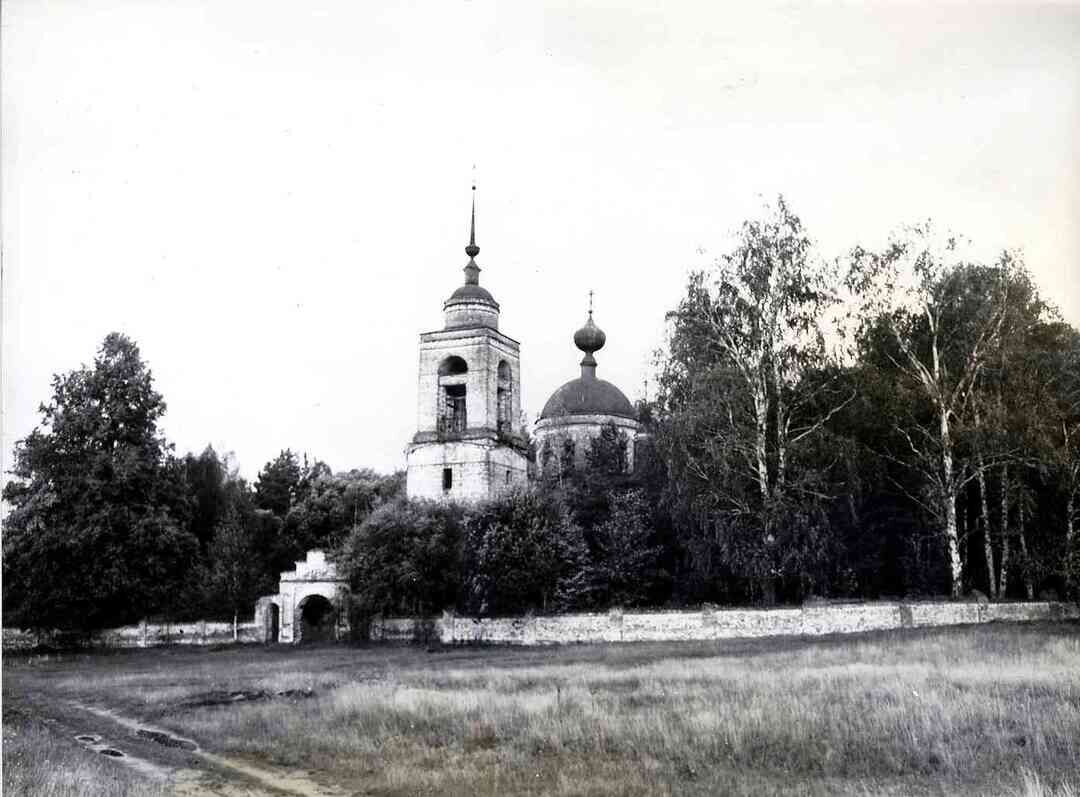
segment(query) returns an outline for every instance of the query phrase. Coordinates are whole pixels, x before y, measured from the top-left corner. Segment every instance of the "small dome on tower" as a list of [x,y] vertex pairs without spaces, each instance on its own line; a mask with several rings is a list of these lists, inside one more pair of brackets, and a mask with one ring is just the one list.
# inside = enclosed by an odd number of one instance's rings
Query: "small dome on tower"
[[577,347],[587,354],[591,354],[601,349],[605,345],[606,339],[606,335],[594,322],[590,311],[588,319],[585,325],[576,331],[574,335],[574,342]]
[[473,284],[467,284],[457,288],[451,295],[445,304],[447,305],[461,301],[482,302],[493,305],[497,309],[498,305],[489,291],[479,285]]
[[470,239],[465,251],[469,259],[464,269],[466,283],[456,289],[444,303],[445,328],[489,327],[498,330],[499,306],[489,291],[479,285],[480,268],[474,261],[480,250],[475,240],[475,193],[474,195],[470,225]]

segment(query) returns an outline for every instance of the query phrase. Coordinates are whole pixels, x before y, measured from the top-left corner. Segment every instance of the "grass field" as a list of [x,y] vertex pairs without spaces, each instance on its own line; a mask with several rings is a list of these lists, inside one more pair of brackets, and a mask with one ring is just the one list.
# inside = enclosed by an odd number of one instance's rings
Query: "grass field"
[[[170,649],[40,659],[7,657],[4,668],[5,734],[23,732],[35,714],[70,701],[111,708],[198,741],[205,750],[272,771],[304,771],[314,781],[345,793],[406,794],[1080,794],[1080,626],[1072,622],[880,633],[856,638],[732,641],[720,643],[607,645],[539,649],[370,647]],[[4,741],[4,793],[32,756],[34,747]],[[229,693],[242,691],[253,699],[220,705]],[[100,794],[127,794],[124,783]]]

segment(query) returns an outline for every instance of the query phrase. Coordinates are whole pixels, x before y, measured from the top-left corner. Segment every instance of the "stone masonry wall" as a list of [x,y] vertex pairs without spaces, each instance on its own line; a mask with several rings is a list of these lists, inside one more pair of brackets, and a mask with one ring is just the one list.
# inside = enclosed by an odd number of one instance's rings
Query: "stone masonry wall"
[[[460,501],[472,501],[485,499],[497,494],[508,485],[523,485],[528,479],[528,459],[519,450],[487,440],[476,440],[414,445],[409,452],[407,479],[407,492],[410,497],[421,497],[436,500],[450,499]],[[448,494],[442,490],[443,468],[451,468],[453,475],[453,488]]]
[[[747,609],[662,612],[612,612],[539,617],[505,618],[468,618],[446,613],[430,622],[431,634],[445,644],[484,643],[531,645],[601,642],[667,641],[698,641],[775,636],[815,636],[895,629],[975,624],[996,621],[1023,622],[1080,618],[1080,610],[1076,605],[1059,603],[1009,603],[993,604],[931,602],[923,603],[859,603],[765,610]],[[415,639],[420,625],[414,618],[388,618],[375,620],[370,627],[371,640],[400,641]]]
[[[749,609],[655,612],[612,612],[540,617],[478,619],[447,614],[426,623],[412,618],[375,619],[369,628],[372,641],[412,641],[426,629],[445,644],[489,643],[493,644],[538,645],[577,643],[652,641],[699,641],[776,636],[814,636],[907,628],[937,627],[998,622],[1028,622],[1046,620],[1080,619],[1080,609],[1074,604],[1046,602],[981,604],[975,603],[927,602],[846,604],[765,610]],[[103,632],[95,639],[100,646],[125,647],[150,647],[169,644],[216,644],[232,642],[232,623],[206,622],[162,624],[146,622]],[[50,642],[50,635],[40,636],[6,626],[3,630],[3,650],[25,649]],[[238,626],[240,642],[263,642],[263,629],[253,621],[245,621]]]
[[533,436],[536,443],[537,453],[536,465],[542,469],[546,449],[550,449],[554,463],[560,463],[563,456],[563,441],[569,439],[574,441],[574,467],[580,469],[586,468],[586,458],[592,438],[598,437],[603,427],[611,422],[625,435],[627,443],[627,463],[628,471],[632,472],[634,468],[635,450],[635,440],[640,430],[640,425],[635,421],[617,416],[603,415],[578,415],[542,419],[536,424]]
[[[132,648],[179,644],[194,645],[209,645],[233,642],[233,627],[231,622],[198,621],[187,623],[155,623],[147,622],[103,631],[93,637],[92,644],[102,647]],[[29,649],[36,646],[54,644],[54,634],[37,634],[27,631],[5,627],[3,631],[3,650]],[[237,625],[238,641],[247,643],[261,641],[261,631],[253,621],[245,621]]]

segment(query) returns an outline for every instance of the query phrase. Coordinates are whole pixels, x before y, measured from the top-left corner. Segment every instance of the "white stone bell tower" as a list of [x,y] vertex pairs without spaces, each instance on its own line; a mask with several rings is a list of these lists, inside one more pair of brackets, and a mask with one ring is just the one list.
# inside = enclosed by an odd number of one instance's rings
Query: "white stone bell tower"
[[479,286],[479,268],[474,260],[480,249],[475,242],[475,199],[474,195],[464,283],[444,302],[445,328],[419,335],[418,430],[407,450],[407,495],[411,498],[468,501],[487,499],[510,486],[527,481],[528,461],[524,443],[516,424],[520,414],[520,372],[519,343],[498,330],[499,305],[488,291]]

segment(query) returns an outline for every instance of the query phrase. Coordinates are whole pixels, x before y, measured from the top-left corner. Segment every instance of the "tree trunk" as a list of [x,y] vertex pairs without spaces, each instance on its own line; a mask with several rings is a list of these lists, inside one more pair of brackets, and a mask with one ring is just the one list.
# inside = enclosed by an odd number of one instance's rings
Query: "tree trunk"
[[1008,583],[1008,570],[1010,550],[1010,544],[1008,526],[1008,513],[1009,509],[1008,500],[1009,483],[1008,478],[1008,465],[1003,463],[1001,478],[1001,519],[1000,523],[1001,535],[1000,575],[999,584],[1000,596],[1003,600],[1007,597]]
[[1071,553],[1072,544],[1074,537],[1074,530],[1073,517],[1075,509],[1075,490],[1070,490],[1067,500],[1066,507],[1066,544],[1067,548]]
[[758,383],[752,386],[755,417],[755,451],[759,488],[763,503],[767,503],[769,494],[768,481],[767,446],[768,404],[766,387],[762,378]]
[[234,609],[233,626],[233,641],[236,642],[238,641],[238,610]]
[[1031,564],[1026,541],[1024,518],[1024,504],[1022,499],[1018,503],[1018,538],[1020,543],[1021,551],[1025,561],[1024,576],[1025,592],[1028,600],[1034,600],[1034,585],[1031,573]]
[[966,508],[967,500],[966,491],[960,494],[958,498],[957,519],[959,552],[962,563],[968,563],[968,558],[967,548],[968,546],[968,537],[967,512]]
[[[988,580],[988,591],[990,599],[996,599],[998,595],[996,573],[994,565],[991,535],[991,525],[988,505],[987,484],[983,455],[981,450],[977,449],[976,457],[977,477],[980,494],[981,523],[983,534],[983,544],[985,563]],[[979,412],[976,406],[974,416],[976,428],[981,425]]]
[[776,438],[777,456],[777,466],[776,485],[782,492],[786,479],[786,466],[787,462],[786,449],[786,436],[788,420],[782,394],[782,386],[779,362],[779,357],[773,356],[773,377],[775,397]]
[[1066,571],[1065,584],[1070,597],[1075,596],[1077,585],[1077,577],[1075,561],[1074,557],[1080,555],[1074,551],[1074,532],[1073,515],[1075,507],[1075,489],[1070,489],[1066,504],[1066,528],[1065,567]]
[[939,406],[940,433],[942,450],[942,471],[941,494],[945,519],[945,536],[950,566],[951,594],[953,598],[961,597],[963,589],[961,560],[959,554],[956,510],[957,488],[953,473],[954,467],[947,407]]
[[946,519],[945,528],[951,575],[951,594],[954,599],[962,596],[962,572],[957,540],[955,496],[946,496]]

